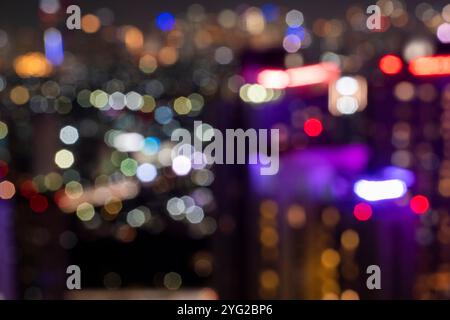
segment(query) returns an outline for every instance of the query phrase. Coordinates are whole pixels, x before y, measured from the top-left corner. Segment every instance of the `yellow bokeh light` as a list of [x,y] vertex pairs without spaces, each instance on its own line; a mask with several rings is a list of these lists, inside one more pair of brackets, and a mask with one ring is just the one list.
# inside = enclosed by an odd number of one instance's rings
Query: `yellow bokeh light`
[[87,202],[80,204],[77,208],[76,213],[78,218],[82,221],[91,221],[95,214],[95,210],[93,206],[89,203],[85,203]]
[[59,167],[63,169],[66,169],[72,166],[74,162],[74,158],[73,153],[68,150],[64,149],[62,149],[55,154],[55,162],[58,166]]
[[164,285],[167,289],[172,290],[177,290],[181,287],[182,283],[182,279],[180,275],[179,274],[174,272],[170,272],[164,276]]
[[260,240],[263,245],[267,247],[273,247],[277,245],[279,236],[274,228],[266,227],[262,229],[260,236]]
[[90,95],[90,100],[89,100],[92,105],[98,108],[102,108],[106,106],[108,104],[108,100],[109,98],[107,93],[101,90],[94,90]]
[[254,103],[260,103],[265,101],[267,96],[267,94],[266,89],[262,86],[258,84],[253,84],[255,85],[252,85],[248,88],[247,95],[250,101]]
[[321,257],[321,261],[324,266],[328,268],[335,268],[340,262],[340,256],[338,252],[332,249],[327,249],[322,253]]
[[120,199],[116,198],[111,198],[113,199],[108,200],[105,205],[104,208],[108,214],[115,215],[119,213],[122,209],[122,203]]
[[260,34],[264,31],[265,25],[265,21],[264,16],[259,8],[254,7],[248,8],[245,13],[245,26],[248,32],[251,34],[255,35]]
[[358,233],[353,230],[349,229],[345,231],[344,231],[341,236],[341,243],[344,248],[348,250],[353,250],[357,248],[359,244],[359,238]]
[[0,139],[4,139],[8,134],[8,127],[4,122],[0,121]]
[[53,172],[51,173],[50,173],[45,176],[44,183],[47,189],[54,191],[58,190],[62,186],[63,182],[62,176],[60,174]]
[[156,70],[157,66],[157,61],[154,56],[153,56],[149,54],[146,54],[142,56],[139,61],[139,69],[143,72],[148,74],[153,72]]
[[23,86],[17,86],[13,88],[10,93],[10,98],[13,103],[17,105],[21,105],[26,104],[29,100],[30,97],[29,92],[27,88]]
[[335,279],[331,278],[326,278],[322,284],[321,288],[322,294],[333,293],[337,295],[340,293],[340,286],[338,282]]
[[279,283],[279,277],[277,273],[273,270],[264,270],[260,275],[260,285],[265,289],[274,289],[278,287]]
[[245,102],[253,104],[259,104],[277,100],[283,95],[283,90],[275,90],[263,87],[262,85],[256,84],[245,84],[240,87],[239,91],[239,95],[241,99]]
[[191,111],[192,107],[191,102],[188,98],[184,97],[179,97],[174,101],[174,105],[173,105],[175,112],[181,115],[183,115],[187,114]]
[[68,198],[72,199],[76,199],[80,198],[83,194],[83,187],[79,182],[75,181],[70,181],[72,182],[67,183],[65,187],[65,192]]
[[155,98],[149,95],[145,95],[141,98],[143,98],[143,105],[141,109],[141,112],[148,113],[153,112],[156,107],[156,103]]

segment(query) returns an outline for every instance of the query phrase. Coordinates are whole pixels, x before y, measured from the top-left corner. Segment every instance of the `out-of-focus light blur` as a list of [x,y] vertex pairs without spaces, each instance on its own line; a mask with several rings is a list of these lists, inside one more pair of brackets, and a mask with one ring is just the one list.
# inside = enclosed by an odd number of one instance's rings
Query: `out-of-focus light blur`
[[[381,10],[380,29],[368,29],[367,4],[360,1],[275,1],[262,4],[232,0],[225,3],[200,0],[190,3],[178,1],[158,2],[80,1],[80,30],[66,28],[68,0],[4,1],[0,5],[0,203],[0,299],[343,299],[450,299],[450,281],[450,4],[440,0],[374,0]],[[256,155],[265,162],[259,134],[257,150],[249,151],[251,133],[236,149],[245,148],[246,164],[214,163],[212,156],[231,151],[220,146],[227,129],[276,129],[279,134],[279,170],[276,175],[260,175],[264,163],[250,164]],[[365,269],[372,264],[381,266],[383,290],[367,290]],[[77,264],[82,271],[82,291],[69,291],[66,287],[66,267]],[[189,135],[193,141],[172,141],[171,136]]]

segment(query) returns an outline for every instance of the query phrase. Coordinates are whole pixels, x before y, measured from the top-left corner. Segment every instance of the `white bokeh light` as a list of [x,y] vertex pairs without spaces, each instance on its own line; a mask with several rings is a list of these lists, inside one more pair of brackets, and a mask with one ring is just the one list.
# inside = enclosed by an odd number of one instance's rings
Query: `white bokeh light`
[[144,146],[144,138],[141,134],[137,133],[121,133],[114,137],[113,144],[116,149],[122,152],[136,152],[141,150]]
[[289,11],[286,15],[286,23],[291,27],[295,28],[299,27],[303,24],[304,20],[304,16],[303,16],[302,12],[299,11],[294,9],[294,10]]
[[151,164],[147,163],[143,163],[145,164],[142,164],[137,168],[136,175],[139,180],[143,182],[150,182],[154,180],[156,178],[157,174],[157,170],[155,166]]
[[183,155],[179,155],[174,158],[172,164],[172,168],[175,173],[180,176],[183,176],[188,174],[192,168],[191,161],[189,158]]
[[202,208],[198,206],[194,205],[186,210],[186,219],[190,222],[194,224],[200,223],[203,219],[204,217],[204,213]]
[[336,90],[342,95],[353,95],[357,92],[359,87],[358,84],[357,80],[351,77],[343,77],[336,81]]
[[176,197],[169,199],[166,206],[168,213],[174,216],[181,215],[184,211],[186,207],[184,201],[181,199],[177,197]]
[[79,139],[79,135],[78,131],[75,127],[71,126],[65,126],[60,130],[60,134],[59,136],[61,141],[65,144],[69,145],[73,144]]
[[142,108],[144,101],[142,97],[139,93],[132,91],[126,95],[126,101],[127,107],[131,110],[138,110]]
[[126,103],[126,98],[124,94],[120,92],[115,92],[109,96],[109,105],[115,110],[121,110],[125,107]]
[[129,212],[128,213],[126,218],[127,222],[131,227],[136,227],[134,228],[141,227],[146,221],[145,213],[142,211],[138,209],[134,209]]
[[358,109],[358,102],[356,98],[349,96],[342,96],[344,97],[339,97],[336,104],[336,109],[342,114],[347,114],[345,115],[354,114]]

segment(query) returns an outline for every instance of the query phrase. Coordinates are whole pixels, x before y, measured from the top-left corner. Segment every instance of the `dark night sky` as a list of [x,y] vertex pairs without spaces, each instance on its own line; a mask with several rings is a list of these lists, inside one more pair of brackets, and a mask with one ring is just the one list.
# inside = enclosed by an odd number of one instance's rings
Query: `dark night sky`
[[[260,5],[268,3],[272,3],[298,9],[304,12],[305,16],[311,18],[322,17],[329,18],[342,16],[349,5],[357,3],[367,6],[376,2],[375,0],[259,0],[165,0],[160,1],[148,0],[90,0],[74,1],[62,0],[61,2],[67,4],[78,4],[81,8],[83,13],[88,13],[102,7],[108,7],[113,9],[116,16],[116,22],[143,26],[160,11],[170,11],[176,13],[182,13],[191,3],[198,3],[202,5],[209,11],[215,12],[221,9],[228,8],[233,9],[242,4],[255,5]],[[0,28],[4,28],[21,25],[30,26],[35,26],[37,21],[37,14],[38,0],[0,0]],[[407,0],[410,13],[417,3],[424,2],[421,0]],[[448,1],[442,0],[431,0],[427,2],[434,3],[439,7]]]

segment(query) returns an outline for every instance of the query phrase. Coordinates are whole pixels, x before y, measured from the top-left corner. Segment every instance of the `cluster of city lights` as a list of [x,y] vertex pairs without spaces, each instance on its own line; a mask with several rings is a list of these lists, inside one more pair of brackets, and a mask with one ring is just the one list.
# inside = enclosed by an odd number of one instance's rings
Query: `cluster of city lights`
[[[227,224],[215,218],[216,205],[211,187],[216,177],[204,154],[188,144],[178,151],[169,137],[176,131],[190,126],[193,120],[214,108],[213,100],[233,104],[239,101],[253,106],[252,111],[264,111],[265,105],[290,110],[288,122],[273,125],[280,130],[280,150],[305,149],[309,144],[334,143],[328,133],[341,131],[337,121],[355,121],[369,109],[385,107],[376,103],[368,107],[368,83],[388,87],[385,92],[393,97],[398,117],[388,134],[394,148],[390,160],[394,170],[353,182],[352,206],[339,214],[337,207],[328,207],[321,211],[321,226],[330,234],[316,241],[320,249],[314,259],[322,276],[320,294],[323,299],[360,299],[356,291],[338,287],[339,276],[352,283],[358,273],[354,258],[361,239],[354,229],[336,230],[342,213],[360,222],[369,222],[379,218],[378,208],[388,203],[423,220],[437,210],[433,197],[414,180],[416,167],[428,173],[439,171],[438,193],[445,198],[450,197],[450,160],[437,161],[439,155],[431,148],[433,138],[441,134],[447,148],[450,88],[443,91],[443,110],[441,128],[434,129],[432,119],[420,130],[425,142],[413,148],[414,124],[408,115],[416,113],[403,110],[414,103],[437,104],[440,88],[430,81],[450,75],[450,55],[439,54],[437,46],[450,43],[450,4],[438,10],[435,5],[423,2],[408,12],[405,4],[397,0],[378,0],[385,20],[382,32],[367,36],[365,6],[350,5],[343,19],[321,18],[310,21],[302,11],[269,4],[222,10],[216,14],[207,13],[201,5],[192,5],[182,14],[158,11],[144,29],[133,25],[119,25],[113,11],[106,7],[90,12],[83,12],[80,31],[73,31],[73,38],[59,25],[66,16],[61,0],[40,0],[39,17],[45,27],[39,35],[36,30],[23,30],[24,38],[17,39],[0,28],[0,93],[2,100],[0,124],[0,200],[24,202],[35,216],[42,216],[54,208],[74,217],[77,222],[91,232],[107,230],[118,241],[126,243],[134,241],[141,230],[160,234],[169,222],[182,226],[193,239],[211,236]],[[261,201],[258,218],[261,269],[257,275],[260,296],[264,298],[278,297],[283,280],[278,271],[279,265],[280,224],[285,218],[290,229],[298,231],[308,225],[309,213],[306,205],[296,203],[288,206],[285,216],[276,200]],[[247,50],[260,52],[276,48],[282,51],[277,65],[261,65],[248,72],[238,59]],[[193,258],[194,272],[201,277],[208,277],[214,268],[211,254],[202,251]],[[55,126],[48,129],[54,136],[53,142],[33,138],[42,132],[33,132],[35,119],[54,119]],[[100,50],[84,53],[69,43],[80,38],[90,48],[100,42],[112,46],[105,51],[119,53],[120,62]],[[162,275],[162,285],[169,290],[180,290],[184,280],[178,272],[168,272]],[[313,95],[325,88],[328,95],[328,113],[316,105],[304,105],[309,94]],[[425,31],[401,44],[393,31],[419,26]],[[77,245],[76,233],[66,231],[58,238],[62,248],[69,250]],[[110,272],[102,279],[106,288],[120,288],[122,279],[118,273]],[[37,38],[43,45],[28,51],[17,51],[21,40]],[[201,142],[211,138],[212,126],[205,124],[195,134]],[[16,151],[22,157],[30,160],[30,172],[18,172],[22,163],[13,157]],[[384,35],[390,44],[388,53],[378,44],[379,35]],[[321,55],[310,55],[308,51],[320,47]],[[391,87],[385,83],[408,76]],[[372,61],[377,65],[369,73],[366,68]],[[341,241],[332,241],[333,231]],[[347,51],[345,46],[350,40],[353,44]],[[49,159],[40,157],[46,152],[50,153]],[[378,130],[369,124],[370,133]],[[97,54],[108,58],[94,59]],[[55,142],[55,149],[46,147]]]

